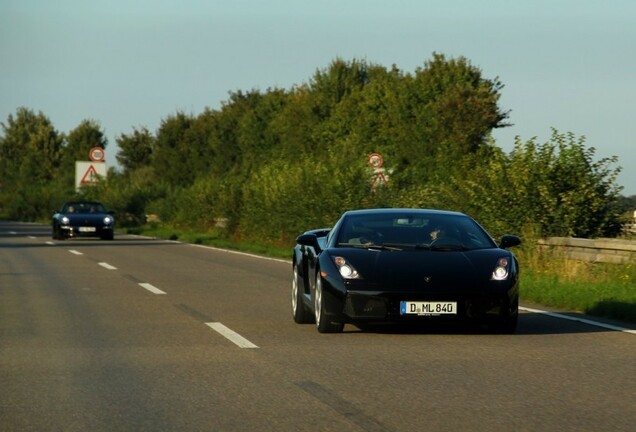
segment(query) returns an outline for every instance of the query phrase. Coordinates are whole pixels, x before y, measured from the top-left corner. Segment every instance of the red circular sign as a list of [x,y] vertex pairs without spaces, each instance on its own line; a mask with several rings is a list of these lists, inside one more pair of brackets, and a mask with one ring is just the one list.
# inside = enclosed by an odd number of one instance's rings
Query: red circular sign
[[374,168],[378,168],[382,167],[383,163],[383,157],[378,153],[373,153],[369,155],[368,160],[369,165],[370,165]]
[[95,162],[100,162],[104,160],[105,154],[104,149],[100,147],[95,147],[90,150],[89,155],[90,159]]

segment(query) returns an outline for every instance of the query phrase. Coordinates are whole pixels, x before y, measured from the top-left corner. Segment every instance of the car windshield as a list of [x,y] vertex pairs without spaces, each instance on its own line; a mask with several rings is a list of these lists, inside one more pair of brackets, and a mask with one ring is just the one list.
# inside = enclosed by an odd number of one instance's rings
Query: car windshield
[[408,249],[452,250],[468,250],[490,248],[496,247],[491,237],[472,219],[463,215],[408,213],[400,214],[379,212],[353,215],[348,215],[343,222],[339,232],[337,246],[342,247],[357,247],[392,251]]
[[100,213],[106,213],[106,211],[102,204],[98,203],[76,202],[78,203],[69,203],[64,206],[61,213],[75,213],[79,214]]

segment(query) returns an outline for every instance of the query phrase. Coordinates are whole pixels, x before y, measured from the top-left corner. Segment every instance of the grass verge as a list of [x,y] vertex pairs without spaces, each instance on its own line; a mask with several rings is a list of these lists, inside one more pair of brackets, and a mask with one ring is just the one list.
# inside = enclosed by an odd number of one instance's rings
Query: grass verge
[[636,323],[636,267],[632,264],[595,263],[569,259],[557,252],[535,248],[530,251],[527,246],[517,254],[522,268],[520,290],[522,300],[544,305],[592,315]]
[[260,255],[291,260],[292,252],[292,247],[285,248],[266,246],[249,242],[238,242],[226,239],[213,232],[205,233],[196,233],[191,231],[159,226],[146,226],[139,228],[131,228],[126,231],[130,234],[136,234],[168,240],[179,241],[187,243],[197,244],[238,251]]

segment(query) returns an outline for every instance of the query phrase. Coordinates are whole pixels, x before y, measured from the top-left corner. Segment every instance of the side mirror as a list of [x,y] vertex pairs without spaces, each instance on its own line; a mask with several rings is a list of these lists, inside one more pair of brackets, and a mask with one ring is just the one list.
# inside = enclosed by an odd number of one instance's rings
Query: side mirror
[[499,247],[503,249],[505,249],[516,246],[520,244],[521,244],[521,240],[518,236],[510,235],[503,235],[500,242]]
[[306,246],[317,248],[318,246],[317,236],[314,234],[302,234],[296,238],[296,242],[301,245]]

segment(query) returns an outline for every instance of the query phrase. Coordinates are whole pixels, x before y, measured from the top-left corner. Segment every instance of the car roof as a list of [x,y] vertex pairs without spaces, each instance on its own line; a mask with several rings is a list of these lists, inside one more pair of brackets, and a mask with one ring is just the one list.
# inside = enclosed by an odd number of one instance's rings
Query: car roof
[[364,209],[350,210],[345,212],[344,215],[354,215],[377,214],[402,214],[407,213],[425,216],[440,215],[468,216],[466,214],[459,212],[446,210],[432,209],[408,208],[376,208],[374,209]]
[[85,201],[82,200],[78,201],[70,201],[63,204],[65,205],[101,205],[101,203],[97,201]]

